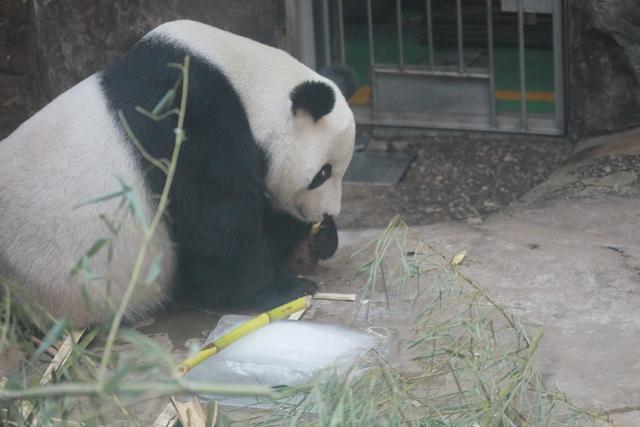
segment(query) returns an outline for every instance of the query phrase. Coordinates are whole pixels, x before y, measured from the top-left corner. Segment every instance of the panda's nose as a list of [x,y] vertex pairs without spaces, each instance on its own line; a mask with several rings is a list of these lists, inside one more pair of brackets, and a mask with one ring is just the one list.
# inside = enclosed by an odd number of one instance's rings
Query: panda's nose
[[341,208],[340,204],[338,204],[325,212],[323,215],[323,219],[329,217],[334,217],[340,214]]
[[324,215],[328,215],[334,217],[340,214],[341,210],[341,199],[342,189],[340,183],[336,183],[334,187],[332,188],[330,193],[325,196],[324,202],[325,210]]

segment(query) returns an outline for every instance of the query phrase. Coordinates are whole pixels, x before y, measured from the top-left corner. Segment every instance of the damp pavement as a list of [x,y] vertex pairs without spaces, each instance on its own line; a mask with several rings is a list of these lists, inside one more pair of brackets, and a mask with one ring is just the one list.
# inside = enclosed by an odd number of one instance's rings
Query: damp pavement
[[[522,319],[542,326],[545,333],[535,359],[546,383],[562,391],[577,404],[604,411],[617,426],[640,426],[640,157],[640,129],[624,133],[586,141],[576,146],[572,155],[543,182],[495,214],[470,216],[464,221],[440,223],[413,228],[431,244],[450,255],[466,250],[466,257],[461,267],[463,271],[487,289],[494,297]],[[337,269],[347,269],[348,261],[339,258],[370,242],[377,230],[344,231],[341,235],[343,242],[339,256],[329,264]],[[496,149],[488,147],[484,153],[517,157],[518,148]],[[515,182],[519,180],[516,165],[497,166],[510,169]],[[496,204],[502,204],[499,189],[492,192]],[[439,161],[446,165],[446,157],[431,164],[437,170]],[[464,147],[450,148],[463,155]],[[473,177],[479,182],[481,173],[476,172]],[[543,164],[538,171],[546,174]],[[461,181],[460,191],[467,191]],[[509,177],[503,176],[507,188]],[[366,214],[361,212],[353,218]]]
[[[509,163],[508,157],[516,157],[514,164],[481,167],[485,172],[474,174],[474,188],[482,188],[482,179],[491,179],[506,172],[511,176],[498,178],[516,200],[496,213],[480,211],[478,215],[416,215],[411,222],[461,219],[411,227],[419,236],[447,255],[467,251],[460,269],[490,292],[493,297],[525,321],[542,326],[544,335],[535,357],[545,383],[565,393],[574,403],[604,412],[618,426],[640,426],[640,233],[640,131],[580,143],[570,158],[550,175],[548,158],[544,161],[543,148],[518,145],[482,148],[469,146],[431,148],[432,161],[415,164],[406,178],[417,186],[418,176],[444,174],[451,167],[462,169],[475,167],[471,158],[478,154]],[[351,255],[379,235],[391,216],[402,211],[388,209],[356,224],[354,219],[372,215],[365,210],[380,208],[370,195],[347,188],[340,247],[335,257],[321,265],[315,277],[324,292],[360,292],[362,279],[353,279],[359,262]],[[149,320],[140,329],[178,355],[184,355],[191,343],[202,340],[215,325],[216,314],[177,308]],[[308,314],[308,318],[320,322],[349,324],[353,318],[353,307],[347,303],[319,302]],[[517,169],[526,166],[528,156],[538,169],[536,176],[520,177]],[[507,204],[508,198],[501,198],[502,190],[492,189],[486,199],[497,205]],[[449,156],[464,156],[466,150],[476,150],[462,165],[451,166]],[[525,181],[545,181],[529,191],[517,196],[517,189]],[[564,146],[552,155],[555,168],[567,154]],[[464,178],[456,186],[470,198],[474,190],[466,187]],[[408,333],[401,324],[395,324],[400,343]],[[411,199],[401,206],[411,207]],[[386,316],[374,311],[373,316]],[[150,416],[154,410],[147,406]]]

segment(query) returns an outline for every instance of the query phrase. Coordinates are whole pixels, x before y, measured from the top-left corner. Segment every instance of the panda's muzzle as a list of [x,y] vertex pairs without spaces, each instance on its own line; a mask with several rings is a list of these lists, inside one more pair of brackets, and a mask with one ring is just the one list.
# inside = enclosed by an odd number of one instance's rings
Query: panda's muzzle
[[324,214],[320,217],[310,217],[307,212],[303,205],[299,205],[297,208],[297,211],[303,221],[309,223],[319,223],[325,218],[329,216],[327,213]]

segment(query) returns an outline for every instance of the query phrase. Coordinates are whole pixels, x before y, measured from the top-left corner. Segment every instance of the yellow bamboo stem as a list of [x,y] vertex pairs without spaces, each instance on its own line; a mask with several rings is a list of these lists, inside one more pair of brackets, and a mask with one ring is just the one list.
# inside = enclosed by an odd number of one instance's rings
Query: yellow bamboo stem
[[203,347],[200,351],[193,356],[186,359],[177,367],[176,372],[177,376],[183,376],[193,368],[202,362],[251,332],[276,320],[281,319],[310,306],[311,296],[305,296],[261,314],[236,327],[226,334]]

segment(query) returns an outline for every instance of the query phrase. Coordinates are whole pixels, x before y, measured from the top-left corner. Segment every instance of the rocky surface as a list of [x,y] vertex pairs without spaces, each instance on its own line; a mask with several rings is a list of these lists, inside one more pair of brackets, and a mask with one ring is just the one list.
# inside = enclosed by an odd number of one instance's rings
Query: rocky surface
[[[542,326],[545,334],[535,358],[547,384],[560,390],[576,403],[609,414],[621,426],[637,426],[640,421],[637,409],[640,405],[639,367],[635,351],[640,345],[640,316],[637,309],[640,303],[640,199],[601,194],[596,197],[573,200],[556,199],[546,207],[524,208],[505,214],[492,215],[486,220],[475,224],[443,223],[413,228],[427,242],[450,256],[466,249],[462,270],[524,321]],[[340,253],[326,267],[322,281],[332,284],[330,290],[348,292],[363,285],[358,281],[350,282],[357,267],[350,255],[370,242],[381,230],[343,231]],[[393,283],[394,277],[387,276],[387,283]]]
[[217,1],[214,10],[209,2],[202,0],[162,0],[91,2],[77,0],[54,2],[46,0],[35,0],[33,4],[33,18],[37,48],[39,81],[45,99],[49,99],[116,59],[144,34],[163,22],[183,18],[194,19],[274,45],[281,44],[284,30],[284,7],[273,1],[259,2],[253,1],[241,5],[231,0]]
[[217,0],[214,7],[208,0],[148,0],[132,1],[122,0],[97,2],[80,0],[54,1],[47,0],[21,1],[14,0],[0,4],[0,132],[0,139],[7,135],[25,119],[62,92],[116,59],[131,47],[142,35],[163,22],[182,18],[198,20],[282,48],[286,47],[285,32],[285,10],[283,2],[274,0],[237,2],[232,0]]
[[[466,250],[463,270],[522,319],[542,326],[545,334],[535,358],[547,384],[559,389],[575,402],[606,414],[618,426],[640,426],[640,366],[637,362],[636,349],[640,347],[640,206],[640,136],[635,132],[585,141],[576,148],[576,155],[518,202],[497,213],[471,223],[442,223],[414,228],[427,242],[450,255]],[[341,234],[342,247],[337,255],[320,275],[333,291],[353,289],[353,271],[358,269],[350,255],[370,242],[381,230],[348,230]],[[394,277],[386,277],[390,284]]]
[[576,138],[619,131],[640,125],[640,4],[635,0],[568,1],[566,15],[568,23],[568,39],[567,50],[569,81],[569,129]]
[[[347,183],[344,188],[343,211],[337,220],[340,227],[346,228],[384,227],[394,215],[400,215],[411,225],[421,225],[439,222],[483,217],[510,204],[547,178],[551,173],[568,155],[572,146],[567,140],[560,138],[544,138],[528,136],[488,134],[470,137],[446,135],[428,137],[400,143],[390,142],[390,148],[415,153],[416,158],[401,183],[393,186],[377,186]],[[388,144],[374,143],[371,149],[386,149]]]

